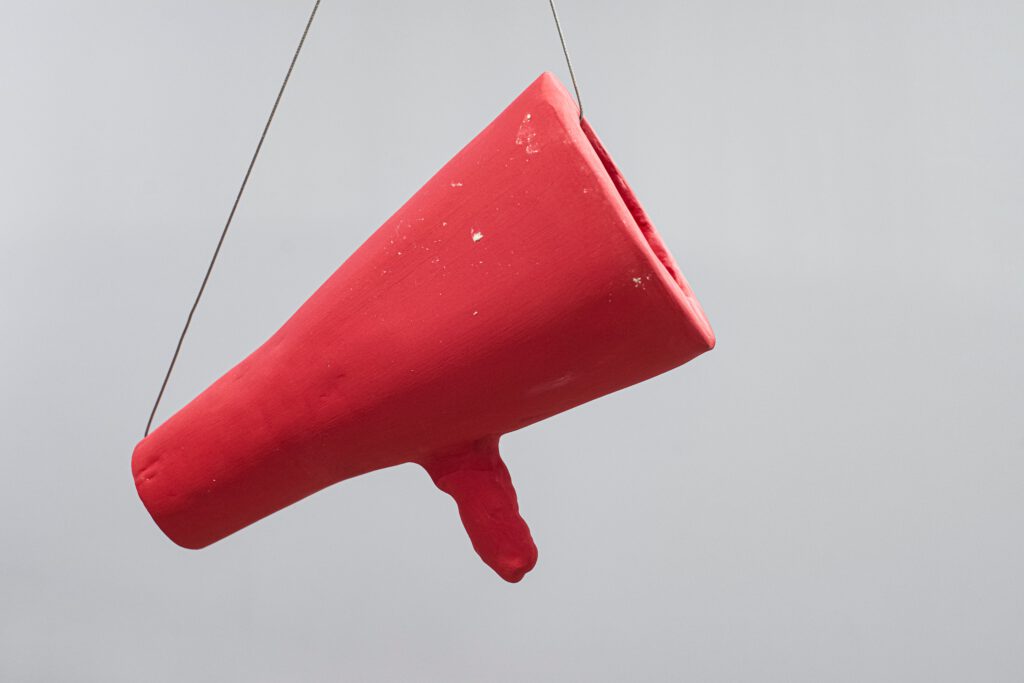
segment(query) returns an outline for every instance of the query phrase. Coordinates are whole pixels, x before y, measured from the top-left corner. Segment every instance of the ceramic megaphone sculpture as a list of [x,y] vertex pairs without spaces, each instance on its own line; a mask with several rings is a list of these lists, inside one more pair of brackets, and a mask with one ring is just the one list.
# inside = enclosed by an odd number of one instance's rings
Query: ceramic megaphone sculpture
[[674,368],[713,347],[715,338],[698,302],[625,181],[564,88],[551,73],[542,75],[383,225],[322,285],[275,335],[136,446],[131,464],[139,495],[157,524],[176,544],[201,549],[321,489],[354,476],[411,461],[424,467],[437,486],[454,498],[475,550],[504,580],[517,581],[536,564],[536,550],[498,450],[499,436]]

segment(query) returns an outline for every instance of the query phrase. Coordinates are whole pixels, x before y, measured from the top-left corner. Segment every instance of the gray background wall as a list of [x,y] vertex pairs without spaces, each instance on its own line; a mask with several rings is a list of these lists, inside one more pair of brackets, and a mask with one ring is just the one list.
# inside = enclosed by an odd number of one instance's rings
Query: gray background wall
[[[681,263],[716,327],[720,347],[691,365],[505,438],[503,447],[542,558],[522,585],[505,585],[474,557],[451,502],[411,465],[346,482],[200,553],[180,550],[161,535],[136,498],[128,464],[176,336],[310,4],[293,0],[58,0],[47,3],[2,3],[0,29],[0,679],[14,681],[1019,681],[1024,674],[1023,424],[1024,250],[1024,4],[1014,1],[561,2],[561,10],[590,117]],[[171,385],[163,415],[177,408],[270,334],[360,242],[543,69],[566,75],[546,2],[334,2],[324,4]]]

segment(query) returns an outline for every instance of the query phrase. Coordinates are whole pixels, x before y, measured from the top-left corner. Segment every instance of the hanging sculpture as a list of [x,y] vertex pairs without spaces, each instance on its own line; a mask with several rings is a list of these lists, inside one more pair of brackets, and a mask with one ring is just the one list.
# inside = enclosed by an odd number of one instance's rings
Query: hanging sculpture
[[546,72],[447,164],[357,250],[268,341],[138,444],[131,463],[139,495],[158,525],[175,543],[199,549],[319,490],[360,474],[408,462],[418,463],[456,503],[475,550],[504,580],[517,581],[536,563],[536,548],[518,509],[515,491],[498,451],[499,436],[681,365],[714,346],[714,335],[691,290],[622,176],[562,85]]

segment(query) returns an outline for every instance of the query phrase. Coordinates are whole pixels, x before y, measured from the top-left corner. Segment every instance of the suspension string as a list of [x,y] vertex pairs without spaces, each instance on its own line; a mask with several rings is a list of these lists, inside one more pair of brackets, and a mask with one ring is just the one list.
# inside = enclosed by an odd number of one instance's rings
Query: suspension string
[[[293,72],[320,6],[322,0],[316,0],[303,31],[262,132],[213,253],[199,289],[190,309],[159,391],[146,424],[144,436],[149,434],[158,409],[181,351],[185,339],[200,301],[203,295],[237,210]],[[580,123],[583,119],[583,106],[577,81],[554,0],[548,0],[575,93],[579,111]]]
[[157,411],[182,348],[183,343],[188,331],[199,303],[203,295],[241,199],[248,183],[288,84],[322,0],[316,0],[301,37],[290,63],[243,179],[194,301],[189,312],[158,394],[146,425],[144,436],[148,436]]
[[569,72],[575,93],[580,115],[581,124],[583,120],[583,107],[579,89],[572,64],[567,47],[554,0],[548,0],[552,13]]

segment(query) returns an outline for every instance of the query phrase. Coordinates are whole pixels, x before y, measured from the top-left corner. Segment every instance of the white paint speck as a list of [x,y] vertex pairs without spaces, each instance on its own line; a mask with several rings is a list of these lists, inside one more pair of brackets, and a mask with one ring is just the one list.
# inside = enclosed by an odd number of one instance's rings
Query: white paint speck
[[473,311],[472,315],[475,316],[477,316],[479,312],[477,311]]
[[472,233],[472,239],[474,243],[479,241],[483,239],[484,236],[482,232],[476,231]]
[[449,185],[453,188],[462,187],[463,185],[464,184],[460,181],[452,181]]
[[632,280],[634,284],[635,287],[639,287],[641,286],[643,282],[643,278],[641,277],[633,277]]
[[540,144],[536,141],[537,133],[532,121],[532,115],[528,112],[522,120],[515,139],[515,144],[525,147],[526,153],[530,155],[534,154],[540,151]]

